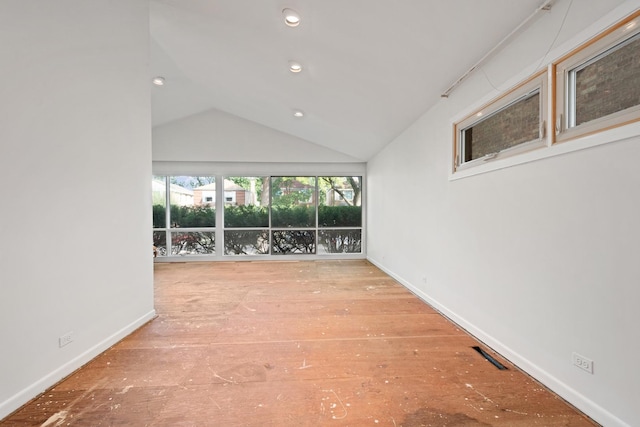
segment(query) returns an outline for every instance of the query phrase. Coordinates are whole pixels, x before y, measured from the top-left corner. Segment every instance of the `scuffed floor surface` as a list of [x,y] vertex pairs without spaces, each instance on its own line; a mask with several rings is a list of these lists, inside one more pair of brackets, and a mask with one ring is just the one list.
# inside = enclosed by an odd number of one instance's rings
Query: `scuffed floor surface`
[[185,263],[155,265],[157,318],[0,423],[4,426],[353,426],[517,427],[521,426],[572,427],[597,425],[499,356],[491,354],[509,369],[500,371],[471,347],[481,345],[366,260],[342,261]]

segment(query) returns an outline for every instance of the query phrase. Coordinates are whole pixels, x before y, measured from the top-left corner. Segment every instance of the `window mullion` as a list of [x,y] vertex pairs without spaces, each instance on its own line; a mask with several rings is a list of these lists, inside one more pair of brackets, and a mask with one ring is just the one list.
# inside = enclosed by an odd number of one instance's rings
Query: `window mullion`
[[166,254],[168,255],[172,254],[171,223],[170,210],[171,212],[171,198],[170,177],[165,175],[165,222],[166,250]]
[[216,241],[215,248],[215,258],[222,258],[224,251],[224,217],[223,219],[224,211],[224,202],[225,198],[224,189],[224,176],[220,175],[215,175],[215,187],[216,191],[215,202],[215,237]]

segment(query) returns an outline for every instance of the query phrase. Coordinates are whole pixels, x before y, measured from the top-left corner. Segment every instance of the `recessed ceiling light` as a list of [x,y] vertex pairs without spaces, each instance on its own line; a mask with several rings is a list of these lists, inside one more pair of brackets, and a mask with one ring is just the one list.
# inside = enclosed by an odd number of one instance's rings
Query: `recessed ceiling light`
[[293,73],[299,73],[301,70],[302,72],[302,65],[299,63],[294,61],[290,61],[289,64],[289,70]]
[[293,115],[295,117],[300,118],[304,117],[304,112],[300,110],[294,110]]
[[165,78],[160,76],[159,76],[152,78],[152,83],[155,85],[159,86],[163,86],[165,82]]
[[285,22],[286,25],[291,27],[295,27],[299,25],[300,21],[300,15],[295,11],[291,9],[287,8],[285,8],[282,12]]

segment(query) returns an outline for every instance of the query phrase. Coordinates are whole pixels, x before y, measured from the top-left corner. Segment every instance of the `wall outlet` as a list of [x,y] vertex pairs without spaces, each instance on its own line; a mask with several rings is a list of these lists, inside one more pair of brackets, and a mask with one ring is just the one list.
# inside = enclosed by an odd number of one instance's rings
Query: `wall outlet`
[[573,352],[572,355],[573,364],[578,367],[591,374],[593,374],[593,361],[577,353]]
[[73,341],[73,332],[69,332],[59,337],[59,347],[61,348],[67,345]]

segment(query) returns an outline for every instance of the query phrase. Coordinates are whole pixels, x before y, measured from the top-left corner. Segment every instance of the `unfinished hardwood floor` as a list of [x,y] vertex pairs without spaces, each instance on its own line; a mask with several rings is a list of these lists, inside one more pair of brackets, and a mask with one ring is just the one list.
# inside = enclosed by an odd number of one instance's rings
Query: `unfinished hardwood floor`
[[500,371],[471,347],[481,345],[366,260],[343,261],[163,263],[155,265],[156,306],[158,317],[1,422],[2,426],[436,426],[509,426],[595,426],[593,422],[501,358],[495,357],[509,369]]

